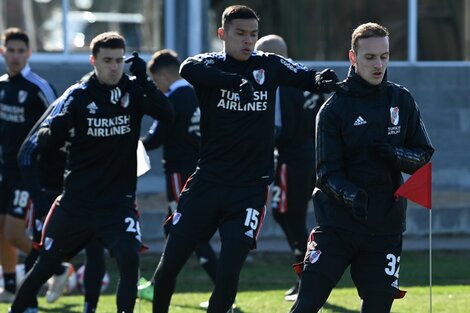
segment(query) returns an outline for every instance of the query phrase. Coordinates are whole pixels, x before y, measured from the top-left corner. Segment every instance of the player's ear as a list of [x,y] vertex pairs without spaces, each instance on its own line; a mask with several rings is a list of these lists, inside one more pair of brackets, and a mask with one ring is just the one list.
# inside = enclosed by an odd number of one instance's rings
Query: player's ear
[[351,65],[356,66],[356,56],[354,50],[350,49],[349,52],[349,58]]
[[95,59],[93,55],[90,55],[89,60],[91,65],[94,66],[95,66]]
[[217,32],[219,39],[224,40],[225,32],[224,28],[220,27],[219,27],[217,31]]

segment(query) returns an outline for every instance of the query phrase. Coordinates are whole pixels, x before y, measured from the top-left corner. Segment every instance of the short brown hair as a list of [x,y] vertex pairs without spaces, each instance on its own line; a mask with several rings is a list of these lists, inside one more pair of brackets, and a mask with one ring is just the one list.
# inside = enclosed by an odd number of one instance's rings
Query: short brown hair
[[176,52],[172,50],[168,49],[164,49],[158,51],[153,54],[151,59],[148,64],[148,68],[151,73],[154,73],[159,70],[163,68],[170,68],[178,73],[180,65],[180,61]]
[[353,31],[351,41],[351,50],[356,51],[358,47],[358,40],[361,39],[373,37],[385,37],[389,36],[389,31],[385,27],[380,25],[376,23],[369,22],[369,23],[362,24],[360,25]]
[[96,57],[98,53],[100,48],[121,49],[125,51],[126,47],[126,43],[124,37],[117,32],[105,32],[100,34],[93,38],[90,44],[90,48],[92,55]]
[[9,40],[17,40],[22,41],[27,45],[25,46],[29,47],[29,37],[26,32],[19,28],[15,27],[12,27],[5,30],[2,37],[3,45],[6,46]]
[[256,19],[259,23],[259,18],[255,11],[247,6],[241,5],[233,5],[228,7],[224,10],[224,11],[222,15],[222,27],[225,29],[230,24],[232,20],[237,19]]

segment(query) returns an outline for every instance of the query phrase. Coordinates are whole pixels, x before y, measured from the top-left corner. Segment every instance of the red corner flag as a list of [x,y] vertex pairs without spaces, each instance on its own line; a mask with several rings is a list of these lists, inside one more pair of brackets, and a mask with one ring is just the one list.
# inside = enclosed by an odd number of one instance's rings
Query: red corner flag
[[428,163],[417,170],[414,174],[410,176],[406,182],[397,189],[394,195],[397,197],[401,196],[410,200],[428,209],[431,209],[431,194],[432,186],[431,188],[432,176],[432,163]]

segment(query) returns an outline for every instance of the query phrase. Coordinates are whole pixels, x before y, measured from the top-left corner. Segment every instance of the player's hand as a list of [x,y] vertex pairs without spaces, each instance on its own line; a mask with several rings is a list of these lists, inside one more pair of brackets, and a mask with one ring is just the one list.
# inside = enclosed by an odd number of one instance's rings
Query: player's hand
[[333,92],[339,90],[337,89],[341,89],[341,85],[339,84],[339,80],[336,74],[332,69],[328,68],[327,68],[322,71],[315,74],[315,84],[320,91],[323,92]]
[[359,190],[356,194],[353,201],[352,210],[353,215],[356,220],[362,223],[365,223],[367,219],[368,205],[368,194],[363,190]]
[[241,105],[243,106],[248,103],[252,101],[253,101],[253,95],[254,89],[252,83],[248,80],[242,78],[239,90],[239,96]]
[[396,157],[395,148],[392,144],[385,142],[381,141],[377,141],[373,143],[373,149],[377,154],[381,158],[386,161],[392,162],[396,162]]
[[143,59],[139,57],[138,53],[135,50],[132,54],[132,56],[125,59],[125,63],[131,63],[129,70],[136,78],[137,82],[141,84],[146,82],[148,77],[147,74],[147,67],[146,63]]

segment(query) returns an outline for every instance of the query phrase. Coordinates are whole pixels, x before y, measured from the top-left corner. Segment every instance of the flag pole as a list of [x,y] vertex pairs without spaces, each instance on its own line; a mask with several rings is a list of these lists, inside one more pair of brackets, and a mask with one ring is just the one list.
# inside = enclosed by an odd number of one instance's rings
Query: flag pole
[[432,163],[430,162],[417,170],[395,191],[394,195],[397,197],[401,196],[410,200],[430,210],[429,217],[429,274],[430,296],[430,313],[432,313]]
[[429,210],[429,273],[430,293],[430,313],[432,313],[432,210]]

